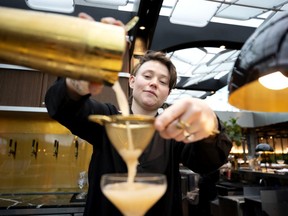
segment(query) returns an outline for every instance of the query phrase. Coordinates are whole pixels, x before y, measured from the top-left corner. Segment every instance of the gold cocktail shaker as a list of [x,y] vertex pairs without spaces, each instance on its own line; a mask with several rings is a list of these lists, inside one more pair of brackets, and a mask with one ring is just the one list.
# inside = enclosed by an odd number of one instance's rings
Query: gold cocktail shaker
[[126,30],[122,27],[78,18],[64,15],[0,7],[0,62],[2,63],[19,65],[35,69],[43,72],[65,77],[70,77],[76,79],[99,82],[112,85],[118,78],[118,73],[122,68],[122,63],[123,57],[126,47]]

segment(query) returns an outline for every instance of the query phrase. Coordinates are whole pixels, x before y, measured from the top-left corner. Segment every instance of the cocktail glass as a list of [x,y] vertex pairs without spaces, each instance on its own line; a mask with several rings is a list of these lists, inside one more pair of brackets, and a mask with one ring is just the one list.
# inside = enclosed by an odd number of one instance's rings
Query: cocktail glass
[[127,174],[117,174],[104,174],[101,178],[101,189],[104,194],[121,212],[125,216],[143,216],[163,195],[167,189],[167,185],[166,176],[162,174],[146,173],[137,174],[135,177],[133,182],[128,182],[127,179],[128,178]]

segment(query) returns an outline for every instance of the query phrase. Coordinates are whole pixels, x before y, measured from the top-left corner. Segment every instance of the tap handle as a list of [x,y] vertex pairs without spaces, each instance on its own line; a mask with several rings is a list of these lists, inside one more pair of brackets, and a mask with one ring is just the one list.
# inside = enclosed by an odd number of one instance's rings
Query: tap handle
[[54,155],[57,159],[58,155],[59,142],[60,141],[56,140],[54,142],[54,150],[53,157]]
[[38,147],[38,140],[37,143],[35,139],[33,139],[32,144],[32,149],[31,156],[34,156],[36,158],[37,157]]
[[17,142],[16,140],[14,143],[14,147],[13,144],[13,139],[10,139],[9,142],[9,147],[8,156],[14,155],[13,156],[14,159],[16,156]]
[[35,157],[35,140],[33,138],[32,143],[32,149],[31,156],[33,156],[34,155]]
[[77,160],[78,156],[79,152],[78,153],[79,147],[79,143],[77,139],[75,141],[75,156]]

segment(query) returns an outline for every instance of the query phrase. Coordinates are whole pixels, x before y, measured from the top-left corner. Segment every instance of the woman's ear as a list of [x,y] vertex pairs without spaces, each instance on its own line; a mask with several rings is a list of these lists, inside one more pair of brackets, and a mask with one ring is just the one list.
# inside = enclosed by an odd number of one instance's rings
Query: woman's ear
[[129,80],[129,85],[132,90],[134,87],[135,80],[135,76],[134,75],[130,75]]

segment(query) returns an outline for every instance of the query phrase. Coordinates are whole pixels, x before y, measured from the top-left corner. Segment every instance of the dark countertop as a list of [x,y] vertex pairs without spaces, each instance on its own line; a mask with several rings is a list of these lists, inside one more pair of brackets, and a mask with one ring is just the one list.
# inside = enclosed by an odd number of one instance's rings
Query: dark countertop
[[75,193],[38,193],[40,194],[34,193],[30,193],[32,194],[0,194],[0,209],[7,208],[5,209],[16,208],[32,208],[53,207],[80,206],[84,206],[85,202],[86,201],[82,200],[76,201],[75,199],[71,200],[74,194]]
[[253,171],[248,169],[244,169],[240,168],[240,169],[231,171],[231,176],[228,180],[227,173],[224,173],[221,177],[222,183],[224,182],[232,184],[235,186],[235,184],[243,184],[243,186],[248,185],[253,185],[270,186],[287,187],[288,185],[288,173],[266,172],[257,171]]
[[244,199],[247,203],[247,201],[251,201],[257,203],[261,203],[261,197],[258,195],[254,195],[256,196],[248,196],[244,197]]

